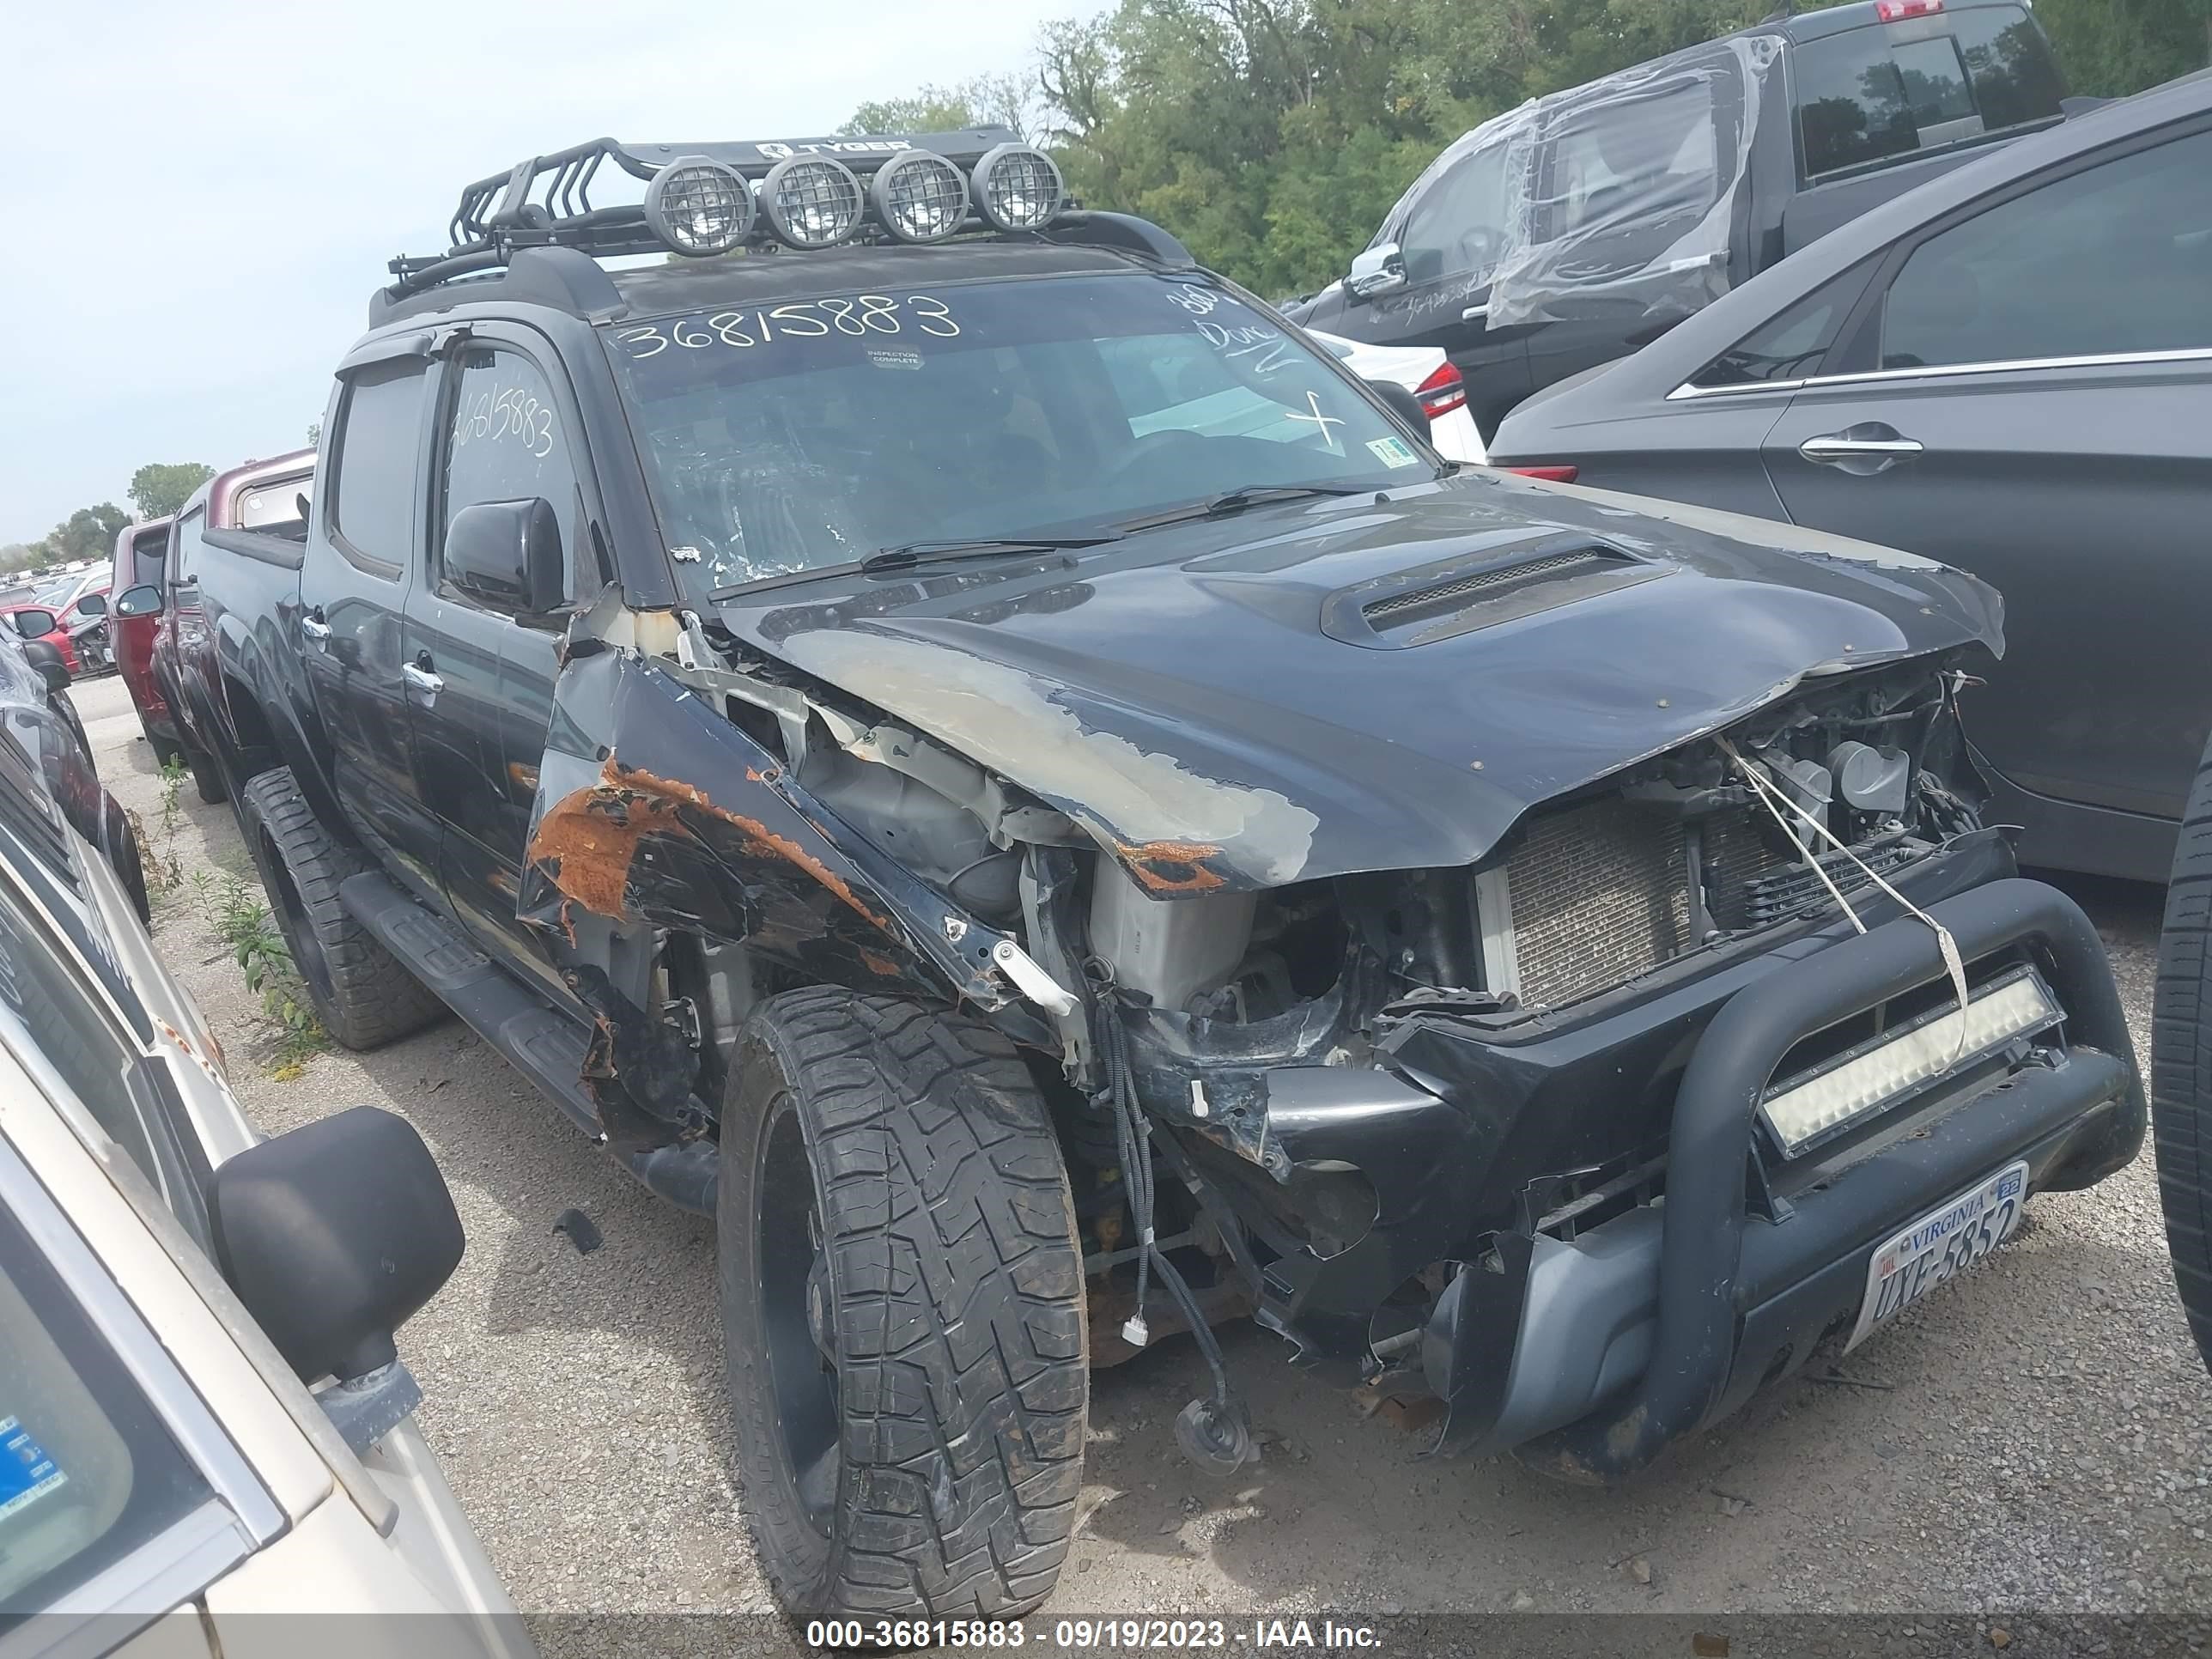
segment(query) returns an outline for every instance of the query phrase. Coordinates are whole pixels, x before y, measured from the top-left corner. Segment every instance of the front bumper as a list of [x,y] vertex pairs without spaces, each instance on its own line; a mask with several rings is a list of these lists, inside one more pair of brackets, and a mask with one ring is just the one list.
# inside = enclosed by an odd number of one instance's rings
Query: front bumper
[[[2026,958],[2041,973],[2066,1014],[2063,1032],[2002,1063],[1933,1084],[1828,1151],[1784,1164],[1759,1155],[1753,1113],[1778,1064],[1802,1039],[1945,976],[1933,930],[1897,910],[1863,936],[1813,929],[1716,972],[1686,979],[1619,1012],[1510,1045],[1426,1017],[1385,1040],[1389,1069],[1316,1068],[1271,1074],[1268,1120],[1292,1161],[1340,1160],[1364,1170],[1376,1189],[1375,1223],[1353,1247],[1318,1262],[1289,1257],[1267,1264],[1259,1318],[1297,1340],[1310,1362],[1372,1370],[1371,1344],[1395,1334],[1378,1310],[1407,1277],[1441,1261],[1457,1264],[1418,1343],[1421,1372],[1448,1407],[1444,1443],[1492,1450],[1516,1448],[1554,1472],[1595,1481],[1623,1477],[1802,1360],[1823,1334],[1857,1310],[1872,1249],[1916,1218],[2016,1158],[2028,1163],[2031,1191],[2084,1188],[2131,1160],[2142,1143],[2147,1113],[2126,1027],[2101,942],[2078,906],[2046,884],[1988,873],[1971,850],[1911,896],[1949,928],[1968,963]],[[1592,1227],[1543,1227],[1563,1170],[1588,1168],[1644,1146],[1664,1204],[1638,1203]]]

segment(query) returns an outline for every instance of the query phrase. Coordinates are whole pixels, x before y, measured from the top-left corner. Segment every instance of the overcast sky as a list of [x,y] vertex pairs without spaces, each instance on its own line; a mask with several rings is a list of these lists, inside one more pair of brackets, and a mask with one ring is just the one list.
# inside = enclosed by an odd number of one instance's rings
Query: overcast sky
[[667,0],[646,7],[565,0],[337,0],[323,6],[246,0],[94,0],[11,8],[0,88],[7,228],[0,277],[0,544],[36,539],[77,507],[125,498],[129,477],[141,463],[198,460],[220,467],[298,447],[325,404],[331,369],[365,325],[367,299],[392,254],[440,252],[460,186],[522,159],[606,133],[636,141],[797,137],[830,131],[862,101],[1025,65],[1046,18],[1095,10],[1100,0],[846,0],[812,4]]

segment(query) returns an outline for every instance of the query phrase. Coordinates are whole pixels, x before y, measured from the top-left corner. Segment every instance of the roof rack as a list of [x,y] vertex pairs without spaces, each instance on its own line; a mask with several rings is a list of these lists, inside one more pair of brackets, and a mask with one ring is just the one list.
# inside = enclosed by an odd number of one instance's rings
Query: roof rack
[[[754,191],[780,164],[814,156],[840,163],[861,185],[854,228],[838,241],[880,241],[895,237],[867,185],[891,161],[921,153],[950,162],[972,186],[976,167],[1007,146],[1027,150],[1018,133],[1005,126],[981,126],[950,132],[763,141],[634,144],[603,137],[519,162],[513,168],[467,185],[449,224],[453,245],[443,255],[394,258],[389,266],[397,280],[382,295],[392,302],[461,277],[506,266],[520,248],[547,246],[571,247],[596,258],[668,252],[673,245],[655,229],[644,204],[594,207],[591,191],[604,163],[611,162],[624,174],[650,183],[673,162],[704,161],[736,172]],[[1118,246],[1131,246],[1132,224],[1152,232],[1157,246],[1139,247],[1164,258],[1186,263],[1189,256],[1171,236],[1121,216],[1084,214],[1063,195],[1049,216],[1030,228],[1066,234],[1093,221]],[[959,231],[992,231],[970,189]],[[775,244],[778,237],[759,213],[738,245]],[[1034,154],[1057,187],[1058,172],[1039,152]]]

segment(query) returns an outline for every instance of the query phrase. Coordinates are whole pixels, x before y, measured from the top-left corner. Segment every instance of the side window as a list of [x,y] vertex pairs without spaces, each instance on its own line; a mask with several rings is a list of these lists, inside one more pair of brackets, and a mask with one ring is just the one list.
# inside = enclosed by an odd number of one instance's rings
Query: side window
[[172,587],[181,586],[198,581],[201,532],[204,520],[204,509],[197,508],[175,520],[172,526],[171,556],[167,562]]
[[1752,386],[1777,381],[1793,381],[1813,374],[1829,350],[1871,273],[1871,261],[1863,261],[1802,296],[1715,358],[1692,378],[1691,385],[1701,388]]
[[41,1070],[79,1103],[130,1158],[198,1243],[210,1244],[202,1182],[205,1162],[179,1141],[172,1126],[170,1100],[156,1070],[113,1025],[102,1006],[33,921],[0,902],[0,1039],[36,1074]]
[[472,346],[462,351],[450,416],[440,444],[441,507],[438,518],[438,544],[455,514],[472,504],[545,499],[560,522],[572,596],[578,559],[578,482],[564,422],[544,374],[527,358],[514,351]]
[[[10,1632],[37,1613],[67,1613],[94,1595],[97,1576],[140,1549],[159,1551],[156,1541],[211,1501],[212,1493],[117,1352],[10,1204],[0,1206],[0,1629]],[[167,1553],[173,1574],[195,1541],[179,1535]]]
[[1884,296],[1881,366],[1894,368],[2212,348],[2212,132],[2199,132],[2062,177],[1934,235],[1912,252]]
[[331,527],[340,549],[361,562],[397,569],[412,556],[417,520],[416,465],[427,382],[424,362],[411,358],[371,364],[353,376],[341,407],[331,483]]
[[1505,231],[1504,144],[1486,144],[1459,159],[1423,191],[1409,209],[1404,228],[1398,238],[1409,282],[1416,283],[1462,272],[1489,270],[1503,252]]

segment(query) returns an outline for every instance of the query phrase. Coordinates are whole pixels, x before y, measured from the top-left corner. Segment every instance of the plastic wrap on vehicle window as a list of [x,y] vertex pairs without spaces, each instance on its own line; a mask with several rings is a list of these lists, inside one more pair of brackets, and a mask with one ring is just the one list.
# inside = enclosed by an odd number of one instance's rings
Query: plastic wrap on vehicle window
[[1767,84],[1779,61],[1779,42],[1771,36],[1750,36],[1715,41],[1524,104],[1467,135],[1452,149],[1462,154],[1493,143],[1504,146],[1504,246],[1489,270],[1488,325],[1622,318],[1687,316],[1728,291],[1732,223],[1748,183],[1750,154]]

